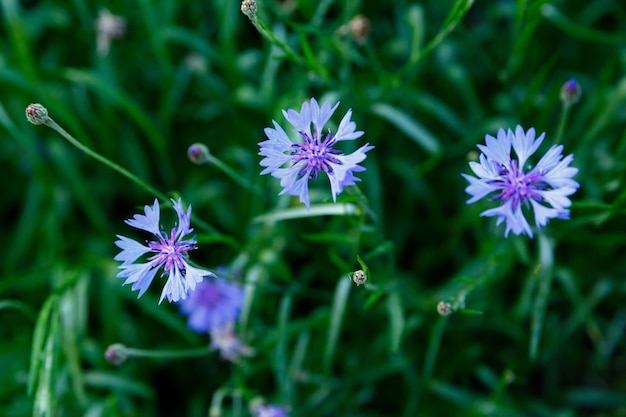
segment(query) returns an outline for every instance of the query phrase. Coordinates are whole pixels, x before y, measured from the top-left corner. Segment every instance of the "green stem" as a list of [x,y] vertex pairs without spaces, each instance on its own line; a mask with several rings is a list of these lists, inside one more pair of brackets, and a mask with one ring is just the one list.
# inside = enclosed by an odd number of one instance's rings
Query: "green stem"
[[206,157],[208,163],[212,164],[231,178],[236,182],[243,187],[247,189],[254,194],[261,196],[260,191],[252,184],[232,169],[225,164],[220,160],[209,153]]
[[156,359],[179,359],[197,357],[205,356],[211,353],[211,349],[207,346],[196,348],[181,350],[172,349],[170,350],[145,350],[125,347],[120,346],[120,353],[128,356],[129,357],[136,357]]
[[304,61],[303,58],[299,55],[290,47],[284,42],[277,38],[262,21],[255,17],[256,18],[250,19],[250,21],[260,34],[264,37],[271,43],[278,47],[286,54],[288,58],[297,63],[301,65]]
[[165,202],[169,200],[167,196],[148,184],[138,177],[120,166],[85,146],[73,137],[52,119],[48,117],[44,124],[58,132],[60,134],[73,145],[85,153],[129,179],[153,195]]
[[565,104],[562,108],[556,133],[552,144],[560,144],[567,120],[569,115],[570,105]]
[[419,389],[416,395],[416,404],[418,404],[422,393],[425,386],[430,383],[439,351],[444,332],[449,318],[441,316],[438,319],[431,333],[431,336],[428,344],[423,367],[422,370],[421,381],[419,385]]

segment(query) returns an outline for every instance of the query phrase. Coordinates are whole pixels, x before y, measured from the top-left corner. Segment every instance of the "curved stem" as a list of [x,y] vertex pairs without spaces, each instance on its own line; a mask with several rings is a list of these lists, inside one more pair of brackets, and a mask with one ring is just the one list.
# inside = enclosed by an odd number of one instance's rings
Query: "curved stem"
[[73,145],[85,153],[119,173],[134,182],[145,190],[154,195],[165,202],[169,200],[167,196],[156,189],[135,175],[113,162],[85,146],[77,140],[61,127],[52,119],[48,117],[44,124],[58,132],[60,134]]

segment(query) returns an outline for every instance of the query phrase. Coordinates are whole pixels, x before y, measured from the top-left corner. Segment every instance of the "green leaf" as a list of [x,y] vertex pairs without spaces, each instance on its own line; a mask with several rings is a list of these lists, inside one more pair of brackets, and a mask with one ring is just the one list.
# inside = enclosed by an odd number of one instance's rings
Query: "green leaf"
[[31,348],[31,357],[27,393],[32,396],[35,386],[38,382],[41,370],[41,366],[50,323],[50,319],[53,311],[57,306],[59,298],[57,294],[51,294],[47,299],[42,307],[37,320],[34,330],[32,347]]
[[438,155],[441,151],[441,145],[434,135],[419,123],[403,112],[396,108],[384,103],[375,103],[371,108],[372,112],[390,123],[405,134],[428,153],[432,155]]
[[540,281],[538,290],[535,301],[532,318],[529,351],[529,355],[532,360],[536,359],[540,340],[544,323],[547,305],[549,298],[553,276],[553,270],[554,260],[553,253],[554,249],[553,244],[548,237],[543,234],[539,234],[538,238],[540,269],[538,272]]
[[387,300],[387,311],[389,318],[389,328],[390,352],[395,353],[399,351],[405,327],[405,320],[402,300],[398,291],[394,290],[390,294]]
[[349,280],[341,279],[338,281],[334,296],[332,309],[326,344],[323,357],[323,368],[326,372],[330,372],[333,359],[336,351],[340,333],[342,328],[344,315],[346,310],[348,297],[353,283]]

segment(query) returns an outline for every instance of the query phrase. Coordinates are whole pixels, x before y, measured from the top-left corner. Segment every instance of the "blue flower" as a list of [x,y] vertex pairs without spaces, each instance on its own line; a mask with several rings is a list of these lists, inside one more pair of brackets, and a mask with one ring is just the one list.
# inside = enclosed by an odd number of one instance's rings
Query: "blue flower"
[[308,180],[317,178],[321,170],[329,177],[333,201],[336,201],[336,197],[347,186],[353,185],[361,179],[355,178],[354,173],[366,170],[358,164],[366,158],[365,152],[375,148],[368,143],[347,156],[333,147],[340,141],[357,139],[363,135],[363,131],[355,131],[356,125],[350,119],[352,113],[349,109],[339,124],[336,134],[329,132],[324,135],[323,128],[339,105],[337,102],[333,107],[327,102],[320,107],[313,97],[309,102],[303,102],[300,112],[290,109],[282,114],[298,133],[300,141],[293,142],[277,122],[273,121],[274,127],[264,129],[268,140],[259,143],[260,149],[259,155],[264,156],[260,163],[265,168],[260,174],[270,174],[274,177],[280,179],[280,183],[283,188],[279,195],[286,193],[297,197],[309,208]]
[[256,406],[253,410],[253,417],[288,417],[288,411],[286,407],[280,407],[275,405],[267,404]]
[[244,297],[243,289],[239,285],[220,278],[214,278],[201,281],[194,292],[190,294],[189,298],[180,302],[181,312],[188,316],[188,326],[193,330],[199,333],[206,333],[217,327],[222,327],[237,320],[243,303]]
[[[500,200],[500,206],[483,211],[480,216],[496,216],[498,225],[506,220],[505,237],[511,231],[517,235],[525,233],[532,237],[533,233],[522,209],[532,209],[537,228],[545,226],[551,218],[568,219],[571,202],[568,197],[578,189],[579,183],[572,179],[579,170],[569,166],[573,159],[573,154],[563,157],[563,145],[553,145],[534,167],[526,165],[529,157],[535,153],[543,141],[545,134],[535,137],[535,129],[531,128],[525,133],[522,127],[518,125],[514,131],[499,129],[496,138],[486,134],[486,145],[477,145],[481,151],[480,162],[470,162],[470,168],[478,177],[462,174],[469,183],[465,191],[472,196],[466,203],[473,203],[494,192],[493,200]],[[517,158],[512,158],[511,147],[515,152]]]
[[[152,207],[145,205],[143,214],[137,214],[131,219],[124,221],[131,226],[152,233],[157,239],[147,242],[147,246],[126,237],[118,235],[119,240],[114,243],[122,250],[114,259],[123,263],[118,267],[122,270],[116,277],[127,278],[123,285],[132,284],[132,290],[139,290],[138,298],[142,296],[152,282],[158,270],[163,269],[162,276],[168,277],[162,292],[159,303],[166,297],[171,303],[187,298],[189,294],[205,276],[216,276],[212,273],[189,265],[187,252],[196,248],[196,238],[184,238],[194,230],[190,227],[191,205],[186,212],[183,210],[181,198],[177,201],[172,200],[174,208],[178,216],[178,223],[171,231],[169,235],[164,231],[160,229],[159,223],[160,211],[158,200],[156,198]],[[137,259],[146,254],[152,254],[145,263],[135,263]]]
[[221,357],[234,363],[238,363],[241,357],[248,357],[254,355],[254,349],[242,342],[235,332],[234,327],[234,323],[231,321],[222,326],[213,327],[210,331],[211,343],[210,347],[214,350],[219,351]]

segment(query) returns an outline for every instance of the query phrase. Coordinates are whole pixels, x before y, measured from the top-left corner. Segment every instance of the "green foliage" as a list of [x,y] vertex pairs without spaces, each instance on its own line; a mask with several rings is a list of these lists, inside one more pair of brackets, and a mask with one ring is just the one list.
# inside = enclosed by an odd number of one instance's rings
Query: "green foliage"
[[[396,1],[258,0],[258,19],[248,20],[235,0],[140,0],[133,2],[74,0],[0,0],[0,146],[3,232],[0,285],[0,416],[247,416],[254,400],[289,406],[291,416],[626,416],[625,306],[626,178],[626,10],[619,0]],[[158,304],[160,277],[141,299],[117,278],[115,235],[130,233],[123,221],[154,200],[180,196],[193,207],[199,247],[192,261],[212,270],[228,265],[231,279],[243,284],[246,297],[236,332],[255,352],[234,365],[205,350],[210,338],[190,332],[176,305]],[[490,203],[466,204],[464,173],[483,136],[517,124],[546,133],[546,146],[557,140],[573,155],[581,187],[574,196],[570,221],[554,220],[533,239],[509,235],[491,219],[478,216]],[[342,102],[330,123],[335,128],[348,108],[370,150],[357,186],[345,190],[334,204],[322,177],[311,183],[311,210],[280,191],[278,179],[260,175],[258,145],[271,122],[285,123],[280,109],[297,108],[308,98]],[[110,41],[108,53],[98,52],[95,22],[102,7],[126,19],[126,35]],[[90,151],[86,154],[48,127],[28,125],[23,110],[35,101],[43,104],[58,125]],[[565,111],[558,100],[561,85],[574,76],[582,87],[582,100]],[[193,165],[185,155],[189,144],[204,142],[212,153],[208,165]],[[116,342],[135,352],[119,367],[106,362],[103,352]],[[358,14],[368,17],[370,33],[351,32],[349,22]],[[369,277],[358,287],[348,277],[359,268]],[[440,317],[436,305],[448,302],[452,314]]]

